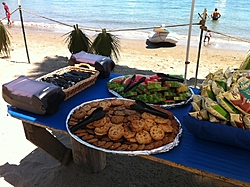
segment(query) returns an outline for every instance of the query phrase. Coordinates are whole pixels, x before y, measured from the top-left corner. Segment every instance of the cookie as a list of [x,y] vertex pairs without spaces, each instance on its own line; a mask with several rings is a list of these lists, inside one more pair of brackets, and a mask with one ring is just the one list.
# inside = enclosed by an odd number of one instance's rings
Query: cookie
[[174,129],[173,128],[170,124],[160,124],[157,126],[163,130],[163,131],[167,133],[171,133]]
[[134,151],[138,149],[138,144],[133,143],[133,144],[128,145],[128,146],[127,150],[130,151]]
[[127,138],[126,140],[130,142],[131,143],[136,143],[137,141],[135,137],[131,137],[133,138]]
[[101,127],[105,125],[105,124],[110,122],[110,118],[109,117],[105,117],[96,121],[92,122],[92,125],[95,127]]
[[97,135],[101,136],[107,134],[108,132],[108,131],[112,125],[112,123],[108,123],[103,126],[97,127],[94,129],[94,133]]
[[125,115],[129,115],[127,116],[135,114],[140,114],[135,111],[136,110],[125,109],[124,111]]
[[154,144],[154,148],[157,148],[162,146],[163,145],[163,141],[159,140],[160,141],[155,141]]
[[89,110],[85,112],[87,112],[87,116],[92,115],[90,114],[94,113],[92,112],[98,108],[92,108]]
[[117,140],[123,137],[124,133],[124,128],[122,124],[117,124],[119,125],[112,125],[109,130],[108,133],[108,137],[112,140]]
[[68,125],[71,126],[72,126],[76,125],[79,121],[79,120],[72,117],[72,115],[69,121],[68,120]]
[[124,129],[124,135],[123,135],[126,139],[133,138],[135,136],[136,132],[131,131],[131,129],[127,126],[125,126]]
[[107,142],[103,145],[99,147],[106,149],[107,149],[113,145],[114,143],[110,141],[111,142]]
[[110,120],[111,120],[112,123],[116,124],[123,123],[124,117],[125,116],[112,116]]
[[94,129],[86,129],[86,130],[89,134],[94,135],[95,133],[94,134]]
[[140,120],[140,116],[136,114],[132,114],[131,116],[130,114],[127,118],[129,121]]
[[128,146],[127,144],[121,144],[121,146],[120,146],[115,150],[122,151],[127,150]]
[[125,116],[125,115],[124,111],[117,110],[115,111],[114,111],[113,115],[118,116]]
[[157,124],[153,121],[155,120],[149,119],[141,119],[142,123],[144,123],[144,129],[149,132],[151,128],[152,127],[156,125]]
[[152,140],[151,136],[149,132],[145,130],[141,130],[143,131],[137,132],[135,137],[136,141],[140,144],[148,144],[152,142]]
[[157,117],[153,120],[157,123],[169,123],[170,120],[168,119],[163,118],[159,116],[155,116]]
[[138,151],[143,150],[145,149],[145,145],[144,144],[140,144],[140,146],[139,144],[137,149]]
[[143,149],[147,150],[151,150],[154,149],[154,143],[153,142],[144,146],[146,147]]
[[[124,106],[129,109],[131,107],[129,106],[136,103],[134,101],[126,100],[124,102]],[[134,111],[134,110],[133,109],[133,111]]]
[[81,132],[77,133],[73,133],[79,137],[86,136],[90,134],[86,132]]
[[173,140],[175,139],[170,136],[166,135],[162,140],[163,144],[167,144],[173,142]]
[[87,140],[85,141],[92,144],[98,141],[98,138],[94,138],[92,139]]
[[85,110],[77,109],[77,111],[76,109],[72,115],[73,118],[80,119],[84,119],[87,114]]
[[79,129],[75,131],[74,134],[83,133],[83,132],[87,132],[86,129]]
[[97,141],[96,144],[99,148],[100,147],[106,144],[107,142],[108,141],[104,141],[100,140],[102,141]]
[[113,143],[113,145],[109,147],[109,149],[114,150],[121,146],[121,143],[119,142],[115,142],[117,143]]
[[89,123],[91,124],[87,124],[86,127],[89,129],[94,129],[95,127],[94,128],[93,123]]
[[157,141],[158,140],[162,140],[164,138],[165,134],[165,132],[160,128],[156,126],[153,126],[150,130],[150,134],[153,139]]
[[99,107],[102,107],[104,111],[105,110],[106,110],[110,108],[111,104],[111,102],[109,101],[100,101],[99,103]]
[[[117,106],[112,109],[115,111],[123,111],[127,108],[126,107],[122,105],[123,106]],[[125,116],[125,113],[124,114]]]
[[139,120],[134,120],[129,123],[128,124],[129,128],[133,131],[135,132],[139,132],[143,130],[144,126],[144,125],[143,121]]
[[142,116],[143,119],[151,119],[153,120],[157,117],[155,115],[145,112],[143,112],[141,116]]
[[114,106],[119,106],[123,105],[123,101],[119,99],[115,99],[111,100],[111,105]]
[[88,135],[90,134],[83,136],[80,138],[85,141],[88,140],[95,138],[93,135]]
[[91,108],[95,108],[99,107],[99,102],[92,102],[86,105],[84,105],[85,110],[90,110]]

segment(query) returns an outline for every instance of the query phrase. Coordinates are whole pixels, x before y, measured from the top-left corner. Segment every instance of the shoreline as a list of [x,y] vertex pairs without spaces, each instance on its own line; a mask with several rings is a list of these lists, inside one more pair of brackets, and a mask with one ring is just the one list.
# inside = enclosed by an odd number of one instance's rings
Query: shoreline
[[[208,47],[216,49],[229,50],[246,51],[250,50],[250,39],[249,42],[243,41],[242,40],[247,40],[247,39],[238,40],[223,36],[217,37],[220,35],[213,34],[210,41],[211,45],[207,46]],[[65,34],[73,30],[73,27],[57,24],[41,23],[33,22],[24,22],[25,32],[45,32],[43,33],[49,32],[61,34]],[[153,30],[149,30],[145,29],[146,30],[135,31],[137,30],[131,31],[120,31],[112,32],[112,30],[111,29],[111,33],[122,39],[133,40],[147,40],[148,38],[148,34]],[[85,26],[84,32],[87,36],[92,37],[93,37],[100,32],[101,32],[101,29],[91,28],[86,28]],[[198,46],[199,44],[200,39],[200,35],[192,35],[190,41],[190,46]],[[187,46],[187,43],[188,33],[185,35],[179,35],[180,39],[177,45]],[[8,29],[17,30],[21,29],[21,23],[22,22],[18,21],[13,23],[13,25]],[[7,28],[7,23],[5,19],[3,22],[6,26]],[[192,34],[195,27],[193,25],[192,30]],[[204,36],[205,32],[204,30],[203,34]],[[203,41],[202,44],[203,46]]]

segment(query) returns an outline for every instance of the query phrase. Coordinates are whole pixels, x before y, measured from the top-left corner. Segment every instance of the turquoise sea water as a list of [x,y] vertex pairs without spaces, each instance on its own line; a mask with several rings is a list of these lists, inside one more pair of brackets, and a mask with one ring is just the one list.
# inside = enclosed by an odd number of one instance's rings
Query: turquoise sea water
[[[23,9],[33,13],[39,15],[67,24],[72,25],[78,24],[80,27],[101,28],[121,30],[119,29],[133,29],[159,26],[162,24],[169,26],[183,24],[189,24],[192,0],[108,0],[94,0],[20,0]],[[250,14],[250,0],[205,0],[196,0],[194,8],[193,23],[197,23],[201,20],[198,17],[198,13],[202,13],[205,7],[208,10],[209,16],[216,7],[221,12],[222,16],[218,21],[212,21],[211,18],[206,21],[207,28],[219,32],[237,37],[244,38],[250,40],[250,24],[249,20]],[[35,22],[38,24],[48,23],[46,24],[58,24],[56,23],[23,11],[23,18],[26,23],[31,22]],[[181,35],[188,35],[189,26],[184,26],[180,27],[171,27],[171,29]],[[13,11],[18,8],[18,1],[7,0],[5,1],[9,6],[12,12]],[[192,35],[199,37],[200,31],[199,26],[192,26]],[[12,16],[12,20],[15,20],[16,24],[20,20],[18,10]],[[0,11],[0,19],[4,18],[4,10]],[[136,30],[136,32],[146,32],[150,30]],[[212,37],[226,38],[217,34]]]

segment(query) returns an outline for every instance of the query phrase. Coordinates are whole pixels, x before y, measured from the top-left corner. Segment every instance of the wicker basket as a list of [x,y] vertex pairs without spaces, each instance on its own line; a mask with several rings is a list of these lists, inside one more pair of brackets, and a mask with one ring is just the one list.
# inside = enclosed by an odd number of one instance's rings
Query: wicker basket
[[[45,78],[53,76],[53,74],[57,74],[61,75],[64,73],[68,72],[72,70],[75,70],[81,72],[89,72],[94,73],[88,78],[78,82],[73,86],[62,90],[65,92],[66,96],[64,100],[66,100],[78,93],[92,85],[96,83],[95,82],[99,74],[99,71],[92,69],[94,68],[86,69],[88,68],[83,68],[78,65],[78,67],[74,66],[70,66],[63,68],[57,70],[47,74],[43,76],[36,79],[36,80],[40,81],[44,78]],[[88,66],[87,64],[86,66]]]

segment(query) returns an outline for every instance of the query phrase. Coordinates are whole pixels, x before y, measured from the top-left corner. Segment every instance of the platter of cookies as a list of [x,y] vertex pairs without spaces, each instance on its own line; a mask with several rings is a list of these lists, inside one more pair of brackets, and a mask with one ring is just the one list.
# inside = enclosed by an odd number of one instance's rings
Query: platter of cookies
[[169,111],[156,106],[152,107],[148,107],[129,99],[121,98],[108,98],[104,99],[100,99],[86,102],[72,109],[68,115],[66,121],[66,128],[73,139],[91,148],[110,153],[118,154],[137,155],[141,154],[146,155],[160,153],[169,151],[179,144],[180,138],[182,134],[182,126],[176,117]]

